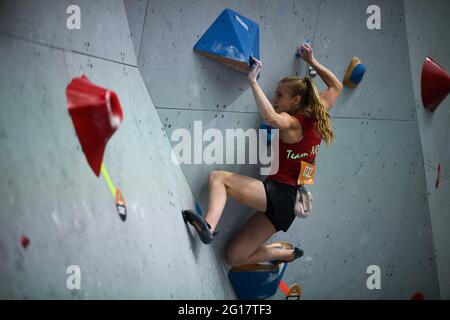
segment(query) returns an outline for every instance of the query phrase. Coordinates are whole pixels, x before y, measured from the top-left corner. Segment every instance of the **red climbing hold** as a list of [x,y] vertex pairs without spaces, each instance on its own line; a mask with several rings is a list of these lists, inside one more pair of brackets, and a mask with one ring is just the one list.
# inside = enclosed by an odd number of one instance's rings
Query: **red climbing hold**
[[442,165],[438,164],[437,173],[435,185],[435,189],[437,189],[439,186],[441,174],[441,166]]
[[425,300],[424,294],[420,292],[416,292],[411,298],[411,300]]
[[426,57],[422,68],[421,83],[421,87],[422,101],[425,108],[432,112],[434,112],[441,102],[443,101],[450,91],[450,76],[447,71],[429,57]]
[[113,91],[94,85],[86,76],[82,75],[81,77],[74,78],[67,87],[66,91],[68,106],[68,110],[71,116],[76,132],[84,153],[91,168],[98,177],[99,177],[105,148],[108,141],[121,124],[123,117],[123,112],[118,97]]
[[278,287],[287,297],[289,294],[289,286],[282,280],[281,280]]
[[22,236],[21,239],[21,245],[25,248],[27,248],[29,246],[30,242],[30,241],[26,236]]

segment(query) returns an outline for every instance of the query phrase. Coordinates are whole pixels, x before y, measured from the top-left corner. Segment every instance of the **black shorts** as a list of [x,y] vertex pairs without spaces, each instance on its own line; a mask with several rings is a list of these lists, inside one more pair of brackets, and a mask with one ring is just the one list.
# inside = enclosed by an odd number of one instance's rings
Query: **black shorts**
[[281,230],[287,232],[296,217],[294,210],[295,201],[298,187],[290,185],[273,180],[265,180],[263,182],[266,192],[267,206],[265,214],[273,224],[277,232]]

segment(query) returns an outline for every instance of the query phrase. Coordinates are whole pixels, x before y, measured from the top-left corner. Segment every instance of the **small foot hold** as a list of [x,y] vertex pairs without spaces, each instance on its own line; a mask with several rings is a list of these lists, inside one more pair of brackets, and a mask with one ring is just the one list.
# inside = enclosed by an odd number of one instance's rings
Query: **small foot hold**
[[295,247],[294,250],[294,258],[291,260],[272,260],[271,262],[274,264],[287,263],[292,262],[299,258],[303,256],[304,253],[303,250],[302,250],[297,247]]
[[293,284],[289,289],[288,295],[286,296],[286,300],[300,300],[301,294],[301,286],[298,284]]
[[218,233],[213,234],[210,227],[207,223],[203,217],[189,210],[183,210],[182,213],[183,218],[185,223],[189,222],[197,231],[202,242],[206,244],[208,244],[212,242],[213,236],[217,234]]

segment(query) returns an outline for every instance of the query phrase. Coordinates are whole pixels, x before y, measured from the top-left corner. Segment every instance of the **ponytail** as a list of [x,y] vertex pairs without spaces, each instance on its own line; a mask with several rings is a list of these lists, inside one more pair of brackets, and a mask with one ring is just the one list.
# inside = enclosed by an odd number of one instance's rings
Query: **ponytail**
[[324,105],[321,99],[316,86],[312,78],[308,77],[303,78],[295,77],[286,77],[281,80],[280,83],[287,84],[294,96],[299,95],[301,98],[300,110],[310,106],[311,108],[311,112],[317,121],[317,125],[316,130],[324,141],[329,145],[334,142],[335,138],[332,128],[331,118]]
[[306,76],[304,79],[307,88],[306,99],[307,104],[302,105],[306,106],[310,105],[312,113],[317,121],[317,130],[326,143],[329,145],[334,142],[335,138],[332,129],[332,125],[331,118],[325,107],[319,94],[316,86],[312,78]]

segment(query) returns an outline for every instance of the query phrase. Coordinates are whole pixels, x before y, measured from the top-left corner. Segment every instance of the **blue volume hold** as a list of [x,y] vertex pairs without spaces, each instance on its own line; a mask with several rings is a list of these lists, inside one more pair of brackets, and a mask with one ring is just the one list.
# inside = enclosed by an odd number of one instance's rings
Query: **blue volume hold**
[[349,79],[350,79],[351,82],[355,84],[359,84],[361,82],[364,75],[366,71],[366,68],[364,64],[358,64],[353,70]]
[[194,49],[200,53],[208,57],[219,61],[231,67],[244,71],[248,71],[250,67],[250,55],[260,60],[259,35],[259,28],[258,24],[251,20],[230,9],[225,9],[218,17],[199,40],[194,44]]

